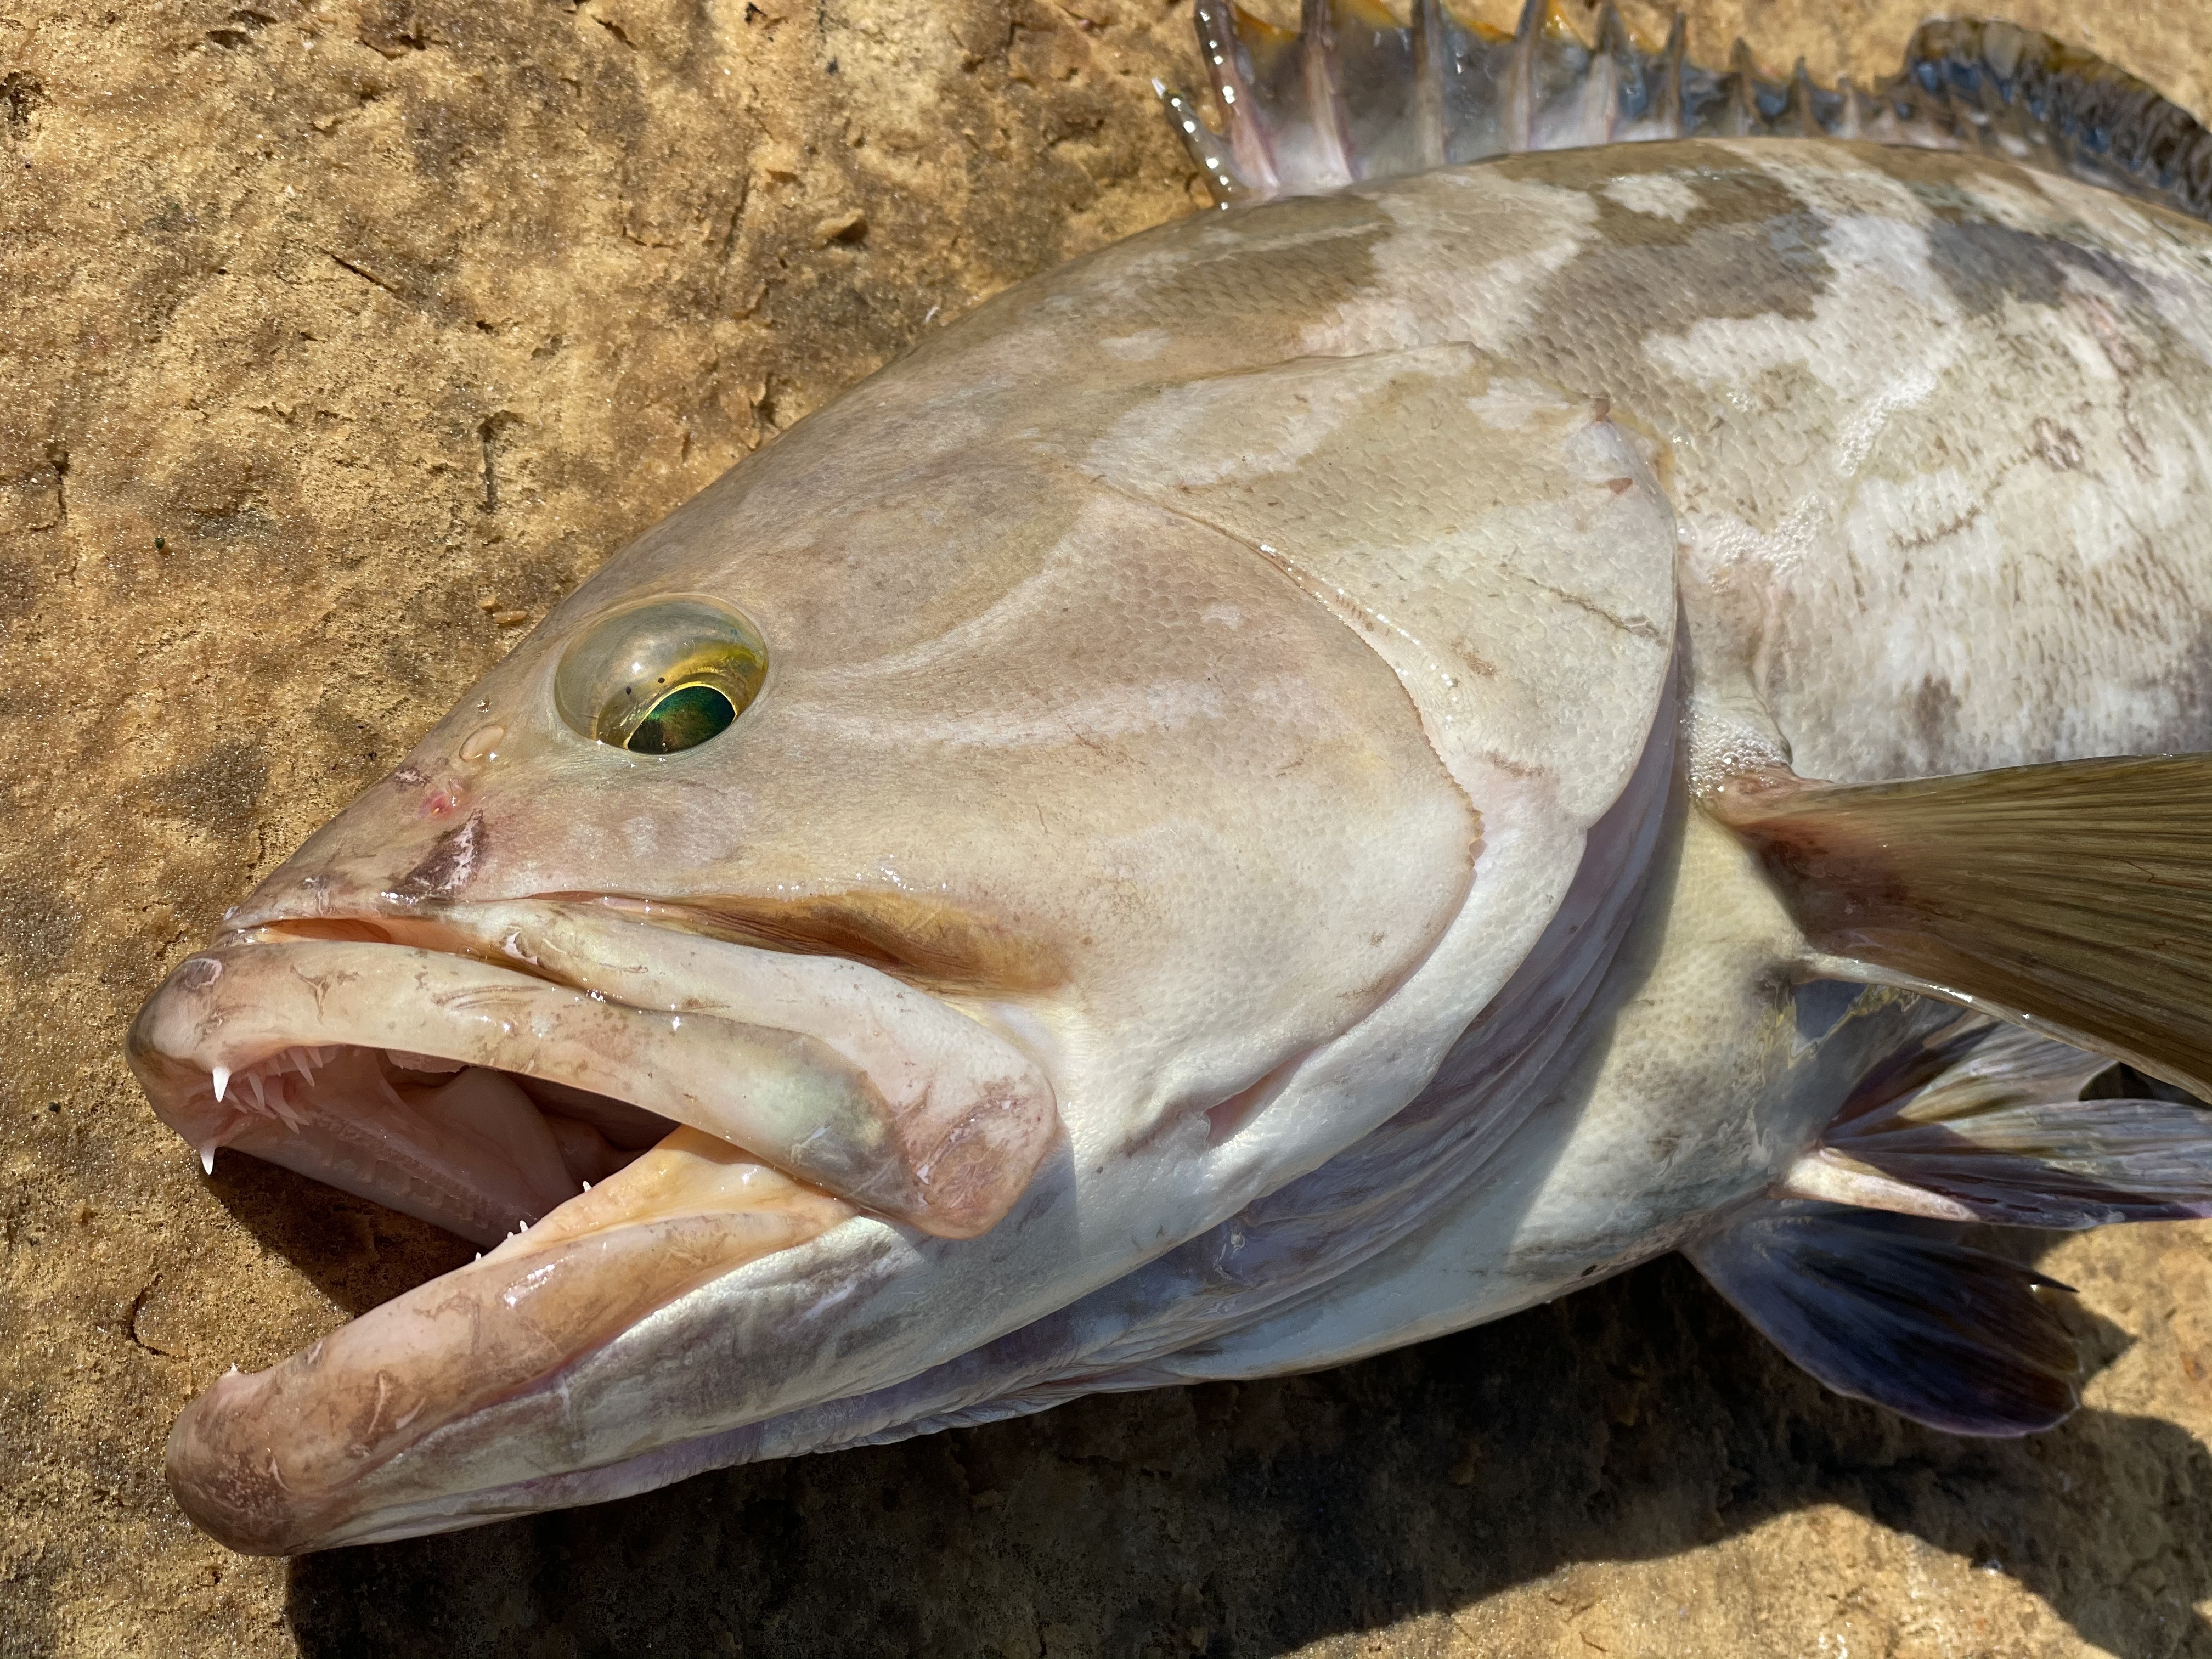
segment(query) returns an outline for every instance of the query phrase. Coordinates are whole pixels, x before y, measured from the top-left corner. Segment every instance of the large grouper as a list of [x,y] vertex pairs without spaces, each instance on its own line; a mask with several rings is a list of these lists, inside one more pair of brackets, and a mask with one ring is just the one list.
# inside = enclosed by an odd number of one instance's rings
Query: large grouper
[[1361,0],[1315,0],[1296,33],[1203,0],[1198,30],[1224,131],[1171,93],[1166,103],[1221,204],[1007,290],[744,461],[580,586],[385,778],[304,844],[144,1006],[128,1049],[155,1110],[209,1162],[227,1147],[440,1224],[485,1249],[264,1372],[223,1376],[179,1418],[167,1456],[185,1511],[234,1548],[279,1553],[425,1533],[641,1491],[715,1466],[895,1438],[1110,1390],[1309,1370],[1500,1317],[1675,1249],[1826,1384],[1958,1433],[2024,1434],[2073,1409],[2081,1372],[2052,1284],[1961,1236],[1983,1223],[2063,1228],[2211,1212],[2212,907],[2212,136],[2136,81],[2041,36],[1996,24],[1930,24],[1881,87],[1829,88],[1638,43],[1608,9],[1591,40],[1534,4],[1516,34],[1492,36],[1423,3],[1405,26]]

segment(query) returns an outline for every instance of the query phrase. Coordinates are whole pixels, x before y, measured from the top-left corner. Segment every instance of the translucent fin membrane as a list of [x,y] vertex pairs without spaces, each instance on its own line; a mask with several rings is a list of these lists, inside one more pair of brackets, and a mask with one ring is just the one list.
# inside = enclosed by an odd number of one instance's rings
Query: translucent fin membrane
[[2212,1113],[2191,1102],[2150,1097],[2080,1097],[2093,1078],[2110,1068],[2101,1058],[2021,1029],[1971,1015],[1866,1080],[1811,1154],[1791,1169],[1784,1188],[1789,1194],[1958,1221],[2066,1229],[2212,1215]]
[[2212,1109],[2092,1054],[1980,1014],[1966,1014],[1925,1040],[1904,1048],[1863,1077],[1816,1149],[1791,1167],[1773,1200],[1749,1206],[1685,1251],[1714,1285],[1784,1352],[1826,1385],[1949,1432],[2008,1436],[2050,1428],[2074,1408],[2079,1375],[2075,1346],[2040,1292],[2065,1287],[1961,1243],[1962,1223],[2078,1229],[2114,1223],[2212,1216]]
[[1551,0],[1530,0],[1511,36],[1462,23],[1436,0],[1413,0],[1410,24],[1401,25],[1373,0],[1305,0],[1298,33],[1274,27],[1225,0],[1197,0],[1195,26],[1225,131],[1214,131],[1181,94],[1158,89],[1218,204],[1263,200],[1522,152],[1695,137],[1830,137],[1936,149],[1980,150],[2157,201],[2199,217],[2212,216],[2212,133],[2147,85],[2090,54],[2011,24],[1967,20],[1929,21],[1914,34],[1899,74],[1874,88],[1815,86],[1801,62],[1787,77],[1762,72],[1741,40],[1717,70],[1690,61],[1680,14],[1662,46],[1638,42],[1610,3],[1598,14],[1592,38],[1580,35]]
[[1820,1204],[1787,1204],[1763,1207],[1686,1251],[1707,1279],[1792,1360],[1835,1391],[1873,1401],[1931,1427],[1960,1434],[2007,1437],[2039,1431],[2062,1422],[2076,1405],[2081,1370],[2076,1346],[2040,1292],[2068,1288],[2010,1261],[1963,1246],[1942,1224]]

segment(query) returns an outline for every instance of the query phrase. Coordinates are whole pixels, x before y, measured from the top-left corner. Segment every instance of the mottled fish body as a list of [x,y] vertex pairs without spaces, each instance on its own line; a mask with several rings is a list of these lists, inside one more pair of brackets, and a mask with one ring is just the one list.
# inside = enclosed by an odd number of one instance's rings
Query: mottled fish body
[[[434,1219],[495,1248],[264,1374],[225,1378],[179,1420],[170,1475],[190,1513],[239,1547],[286,1551],[426,1531],[652,1486],[698,1469],[1030,1410],[1088,1390],[1305,1369],[1495,1317],[1677,1248],[1826,1381],[1968,1432],[2022,1432],[2069,1409],[2075,1364],[2027,1276],[1942,1231],[1978,1218],[2081,1226],[2212,1207],[2212,1141],[2175,1088],[2082,1101],[2112,1058],[2203,1092],[2212,916],[2201,915],[2203,763],[2069,764],[2212,750],[2212,228],[2160,205],[1987,155],[1809,137],[1613,143],[1364,180],[1165,226],[1003,294],[732,471],[587,581],[378,785],[277,871],[141,1012],[131,1057],[162,1115],[205,1152],[232,1145]],[[1973,1312],[1934,1358],[1916,1297],[1936,1285]],[[1895,1295],[1871,1297],[1821,1267],[1840,1251],[1880,1261]]]

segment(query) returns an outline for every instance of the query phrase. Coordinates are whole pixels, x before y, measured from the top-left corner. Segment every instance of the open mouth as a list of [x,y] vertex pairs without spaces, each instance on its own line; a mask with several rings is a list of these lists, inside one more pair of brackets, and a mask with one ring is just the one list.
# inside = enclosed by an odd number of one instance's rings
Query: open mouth
[[129,1059],[160,1115],[210,1160],[225,1146],[267,1159],[493,1247],[476,1262],[386,1304],[268,1372],[224,1376],[180,1417],[169,1447],[170,1484],[189,1515],[234,1548],[282,1553],[345,1540],[356,1485],[469,1412],[531,1389],[697,1285],[866,1212],[944,1237],[973,1237],[998,1221],[1024,1190],[1058,1131],[1051,1089],[1034,1061],[972,1018],[878,970],[844,958],[776,952],[640,921],[618,905],[561,900],[450,905],[399,916],[276,922],[230,936],[181,964],[133,1022]]

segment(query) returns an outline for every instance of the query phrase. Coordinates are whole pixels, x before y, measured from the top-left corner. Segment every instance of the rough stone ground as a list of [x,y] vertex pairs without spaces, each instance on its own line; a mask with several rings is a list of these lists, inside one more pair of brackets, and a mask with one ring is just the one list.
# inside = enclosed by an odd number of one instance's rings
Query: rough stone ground
[[[1503,1325],[1317,1377],[1092,1401],[1004,1426],[712,1477],[617,1506],[286,1565],[234,1557],[190,1531],[167,1500],[158,1456],[173,1413],[229,1363],[259,1366],[465,1252],[436,1233],[239,1158],[209,1180],[145,1109],[118,1055],[129,1012],[223,908],[392,759],[581,573],[732,461],[974,300],[1032,270],[1192,206],[1191,182],[1146,88],[1152,72],[1195,79],[1182,0],[0,0],[0,1654],[1173,1654],[2036,1656],[2212,1654],[2212,1229],[2151,1228],[2068,1242],[2051,1254],[2103,1367],[2071,1425],[2021,1444],[1949,1440],[1827,1396],[1776,1360],[1684,1268],[1668,1263]],[[1712,55],[1741,27],[1770,61],[1879,73],[1917,18],[1911,0],[1712,0],[1694,23]],[[2212,104],[2212,15],[2197,0],[2092,7],[2018,0],[1988,9],[2084,40],[2202,111]]]

